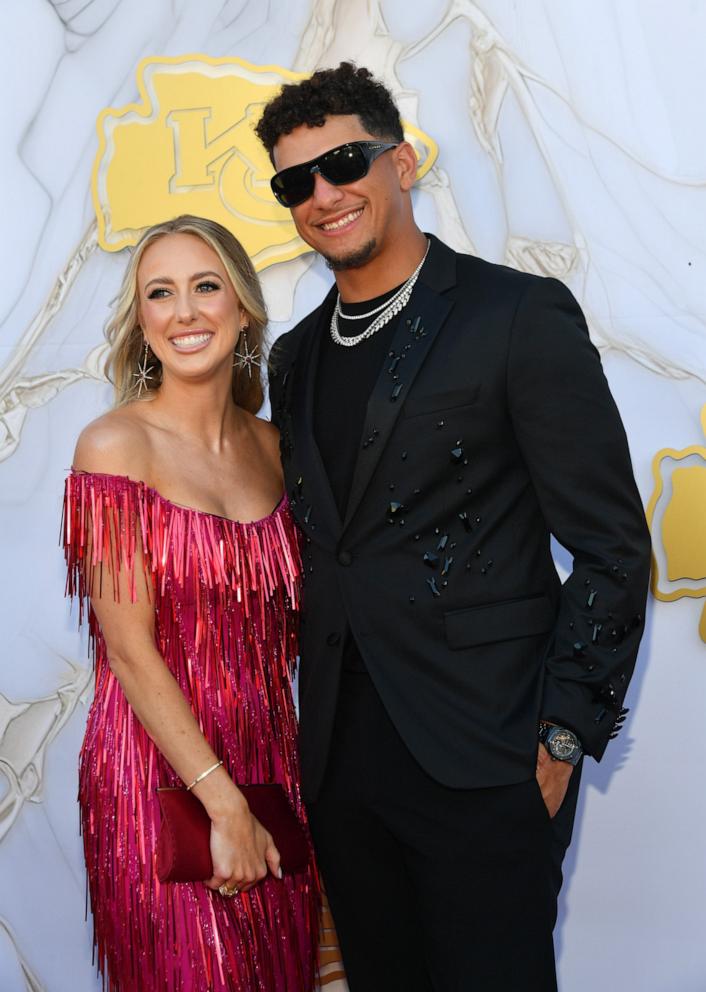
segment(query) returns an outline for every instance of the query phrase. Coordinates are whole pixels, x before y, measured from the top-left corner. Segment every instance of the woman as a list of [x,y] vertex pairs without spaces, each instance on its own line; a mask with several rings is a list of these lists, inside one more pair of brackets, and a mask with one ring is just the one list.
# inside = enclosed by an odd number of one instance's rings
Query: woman
[[[115,387],[116,407],[81,433],[66,490],[64,537],[71,593],[90,600],[89,619],[95,657],[96,687],[81,753],[79,799],[99,967],[110,991],[220,990],[309,992],[314,984],[320,894],[313,866],[300,875],[283,877],[273,839],[252,814],[235,783],[280,782],[301,821],[305,820],[298,788],[295,721],[289,681],[295,656],[300,567],[296,536],[284,496],[276,428],[254,416],[263,399],[257,357],[267,316],[254,267],[234,236],[214,222],[185,216],[148,229],[133,252],[107,333],[110,349],[106,371]],[[210,816],[213,876],[203,883],[159,883],[153,867],[159,816],[156,787],[190,785]]]

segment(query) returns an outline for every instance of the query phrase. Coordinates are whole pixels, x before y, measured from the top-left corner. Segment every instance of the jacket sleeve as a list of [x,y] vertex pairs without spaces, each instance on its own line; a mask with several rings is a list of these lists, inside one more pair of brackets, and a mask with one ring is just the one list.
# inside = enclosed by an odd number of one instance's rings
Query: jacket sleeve
[[553,279],[533,279],[526,289],[515,314],[508,357],[508,396],[515,432],[549,530],[573,556],[573,571],[562,587],[559,610],[546,661],[542,718],[575,730],[586,752],[599,760],[610,738],[618,732],[624,718],[623,702],[636,659],[643,628],[650,564],[650,542],[642,505],[633,476],[625,432],[579,306],[565,285]]
[[271,347],[267,367],[267,375],[272,423],[281,431],[284,429],[285,414],[291,385],[290,379],[295,350],[293,346],[296,339],[293,330],[280,335]]
[[271,413],[271,422],[281,431],[282,427],[284,400],[287,370],[287,342],[288,334],[284,334],[275,340],[271,348],[268,361],[268,385]]

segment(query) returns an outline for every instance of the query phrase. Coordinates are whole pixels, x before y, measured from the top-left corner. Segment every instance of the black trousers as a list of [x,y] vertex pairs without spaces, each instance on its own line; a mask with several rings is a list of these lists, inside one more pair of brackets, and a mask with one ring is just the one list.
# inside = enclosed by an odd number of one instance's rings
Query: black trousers
[[[571,833],[558,839],[535,779],[515,785],[473,790],[454,790],[437,783],[418,765],[395,730],[367,673],[344,670],[327,773],[319,799],[307,807],[318,860],[335,921],[351,992],[556,992],[553,934],[561,860]],[[568,801],[572,820],[579,775]]]

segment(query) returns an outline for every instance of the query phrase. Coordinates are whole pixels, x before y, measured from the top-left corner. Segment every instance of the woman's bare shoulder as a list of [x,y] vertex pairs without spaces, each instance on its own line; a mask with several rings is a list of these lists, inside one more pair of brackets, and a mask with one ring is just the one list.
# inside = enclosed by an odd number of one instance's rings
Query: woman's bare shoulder
[[93,421],[85,427],[78,438],[73,461],[73,468],[80,471],[124,475],[137,480],[144,479],[150,463],[150,442],[149,433],[143,420],[135,411],[136,403],[112,410]]

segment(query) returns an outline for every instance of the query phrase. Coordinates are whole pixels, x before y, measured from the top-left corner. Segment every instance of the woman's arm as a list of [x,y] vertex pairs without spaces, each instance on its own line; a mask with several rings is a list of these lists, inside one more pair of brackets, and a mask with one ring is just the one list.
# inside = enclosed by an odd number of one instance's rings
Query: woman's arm
[[[200,728],[182,691],[156,648],[154,637],[154,606],[139,558],[135,565],[136,582],[122,569],[112,577],[114,581],[100,583],[95,579],[89,595],[105,641],[109,664],[136,716],[167,761],[187,785],[218,760]],[[224,768],[219,767],[192,789],[204,806],[212,822],[211,847],[215,875],[206,883],[214,889],[223,883],[246,890],[263,878],[269,869],[275,876],[280,874],[279,855],[270,835],[251,814],[244,798]],[[93,424],[81,436],[75,454],[74,467],[80,471],[126,475],[133,479],[143,478],[136,438],[125,438],[125,431]],[[138,539],[136,556],[141,545]]]

